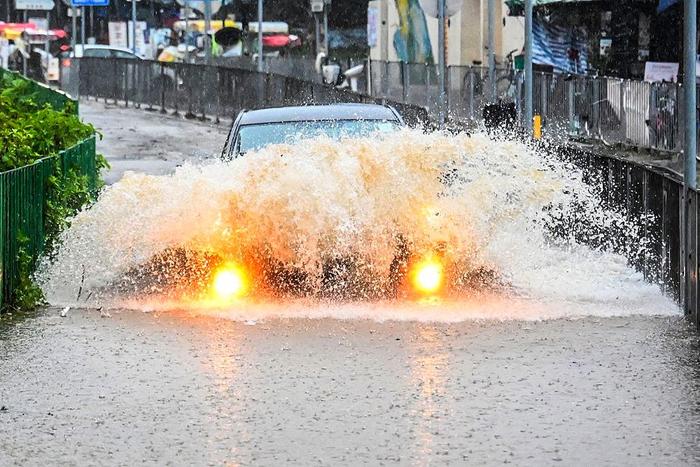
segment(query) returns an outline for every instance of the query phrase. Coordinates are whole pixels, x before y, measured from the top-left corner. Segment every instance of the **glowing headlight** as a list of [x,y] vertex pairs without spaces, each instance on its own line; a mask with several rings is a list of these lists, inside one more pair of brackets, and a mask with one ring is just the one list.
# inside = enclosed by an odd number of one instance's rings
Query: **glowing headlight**
[[239,266],[232,264],[227,264],[214,274],[213,285],[213,290],[218,299],[227,300],[243,296],[247,290],[247,279],[245,271]]
[[427,258],[414,266],[412,277],[413,286],[417,291],[426,294],[436,293],[441,287],[443,280],[443,266],[436,258]]

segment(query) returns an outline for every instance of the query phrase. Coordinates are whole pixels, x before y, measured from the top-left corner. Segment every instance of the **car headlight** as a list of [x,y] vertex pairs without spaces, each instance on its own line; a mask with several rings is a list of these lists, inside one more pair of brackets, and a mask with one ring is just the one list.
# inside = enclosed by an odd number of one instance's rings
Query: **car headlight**
[[441,261],[436,257],[431,255],[425,258],[421,261],[415,264],[412,268],[410,276],[412,285],[416,291],[422,294],[433,294],[439,291],[443,285],[444,275],[444,267]]
[[218,300],[226,301],[242,297],[247,293],[249,286],[249,280],[248,275],[245,269],[239,265],[232,263],[227,263],[221,267],[213,274],[212,289],[215,296]]

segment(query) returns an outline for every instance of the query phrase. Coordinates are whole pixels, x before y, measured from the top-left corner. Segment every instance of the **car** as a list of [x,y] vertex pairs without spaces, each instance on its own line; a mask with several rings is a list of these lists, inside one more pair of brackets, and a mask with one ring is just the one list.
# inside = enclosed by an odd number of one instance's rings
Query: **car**
[[61,56],[63,59],[88,57],[99,58],[113,58],[136,59],[140,61],[141,57],[128,48],[99,44],[84,44],[86,45],[76,44],[75,50],[64,52]]
[[[390,132],[400,130],[405,124],[400,114],[391,106],[372,104],[342,103],[340,104],[296,106],[241,111],[231,126],[221,157],[226,161],[231,161],[248,153],[273,144],[292,142],[296,139],[322,135],[335,139],[366,136],[378,132]],[[439,287],[442,275],[442,265],[437,254],[429,261],[418,262],[403,238],[398,237],[394,246],[395,252],[390,269],[389,282],[380,288],[371,286],[363,268],[353,256],[328,259],[323,263],[320,289],[315,281],[299,269],[274,259],[266,258],[257,270],[263,271],[259,279],[267,287],[282,295],[306,296],[313,294],[336,298],[377,298],[397,296],[410,274],[418,280],[416,288],[421,293],[434,293]],[[234,275],[241,268],[226,272]]]
[[[77,44],[74,50],[65,51],[60,54],[60,81],[62,89],[71,89],[72,80],[71,73],[72,71],[71,62],[73,58],[94,58],[111,59],[142,60],[138,55],[128,48],[97,44]],[[104,85],[108,89],[109,83],[106,79]],[[97,89],[92,92],[98,92],[105,91],[101,89]]]
[[365,136],[375,132],[387,132],[397,130],[405,126],[403,119],[393,107],[387,105],[348,103],[339,104],[296,106],[241,111],[232,125],[222,152],[222,159],[229,160],[240,156],[252,150],[256,150],[271,144],[284,143],[298,137],[310,137],[319,134],[336,138],[347,136]]
[[[152,103],[159,103],[162,91],[169,92],[174,89],[175,71],[169,68],[165,69],[163,74],[157,74],[151,78],[148,84],[148,90],[144,93],[135,77],[146,68],[139,65],[135,67],[131,64],[144,59],[128,48],[99,44],[77,44],[74,50],[66,51],[61,54],[61,85],[64,90],[71,82],[71,59],[76,58],[117,59],[125,60],[125,64],[119,68],[126,77],[126,82],[121,84],[126,86],[127,94],[140,96]],[[111,79],[106,79],[96,85],[92,92],[99,96],[109,96],[113,91],[113,85]],[[180,85],[182,80],[179,80]]]
[[[165,249],[126,273],[109,287],[113,290],[135,295],[166,291],[176,296],[202,298],[217,306],[229,304],[242,297],[254,294],[255,298],[310,297],[336,300],[369,300],[393,298],[429,298],[446,292],[447,262],[445,245],[439,242],[427,251],[418,251],[404,235],[397,233],[392,240],[392,257],[385,276],[370,267],[355,253],[346,251],[338,255],[324,255],[317,271],[312,273],[307,268],[275,256],[265,249],[241,252],[236,258],[230,258],[215,251],[181,247]],[[233,123],[222,153],[225,164],[234,164],[248,153],[253,160],[252,152],[272,144],[294,142],[294,138],[321,135],[334,138],[360,137],[376,133],[401,130],[405,125],[401,116],[393,107],[383,105],[346,103],[342,104],[298,106],[241,111]]]

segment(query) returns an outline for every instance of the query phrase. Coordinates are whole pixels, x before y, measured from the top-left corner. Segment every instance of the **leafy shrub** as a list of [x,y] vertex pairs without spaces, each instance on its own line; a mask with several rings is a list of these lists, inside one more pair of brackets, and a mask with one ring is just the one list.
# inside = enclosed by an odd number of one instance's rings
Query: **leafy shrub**
[[[0,172],[25,166],[75,145],[95,133],[94,127],[79,120],[72,103],[60,110],[53,109],[49,104],[38,105],[32,84],[26,80],[5,75],[0,81]],[[59,159],[54,159],[54,172],[47,180],[44,216],[45,252],[50,255],[54,252],[61,231],[69,226],[70,219],[84,206],[94,201],[96,193],[90,189],[89,176],[72,167],[63,173]],[[35,260],[28,248],[29,240],[25,233],[19,231],[17,260],[19,275],[19,280],[9,299],[9,307],[16,310],[28,311],[43,303],[44,299],[42,291],[33,281],[31,276]],[[102,155],[96,154],[97,171],[109,166]]]
[[72,103],[60,111],[54,110],[48,103],[41,106],[36,103],[30,83],[26,80],[5,76],[0,82],[0,172],[9,170],[30,164],[44,157],[56,154],[62,150],[72,146],[95,133],[93,125],[82,123],[78,116],[73,114]]

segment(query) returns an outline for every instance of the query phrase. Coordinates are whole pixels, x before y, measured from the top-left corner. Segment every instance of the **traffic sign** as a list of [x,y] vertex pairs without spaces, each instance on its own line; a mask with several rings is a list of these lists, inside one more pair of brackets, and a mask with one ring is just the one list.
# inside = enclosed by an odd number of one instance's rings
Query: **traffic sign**
[[53,0],[15,0],[15,6],[16,10],[52,10],[55,5]]
[[109,5],[109,0],[71,0],[71,6],[78,7],[92,6],[96,6],[101,7]]
[[[196,9],[203,12],[205,8],[205,3],[207,0],[176,0],[178,4],[184,7],[191,9]],[[213,14],[217,13],[222,6],[223,2],[219,0],[208,0],[211,7],[212,13]]]
[[319,13],[323,12],[324,8],[324,0],[311,0],[311,11],[314,13]]

